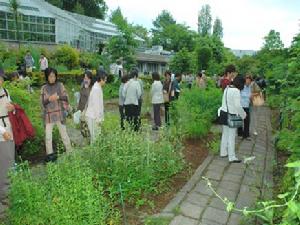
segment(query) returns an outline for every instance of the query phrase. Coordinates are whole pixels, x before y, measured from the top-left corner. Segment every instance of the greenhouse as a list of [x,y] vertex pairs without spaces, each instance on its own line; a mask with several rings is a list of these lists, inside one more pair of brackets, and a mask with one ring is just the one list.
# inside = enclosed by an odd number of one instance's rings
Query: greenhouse
[[[58,8],[42,0],[21,0],[19,9],[18,24],[16,27],[14,16],[10,8],[9,0],[0,0],[0,39],[10,42],[20,41],[22,42],[52,44],[68,44],[79,49],[91,51],[97,51],[98,45],[104,42],[109,38],[119,34],[116,26],[109,22],[65,11]],[[17,34],[17,27],[18,26],[19,34]]]

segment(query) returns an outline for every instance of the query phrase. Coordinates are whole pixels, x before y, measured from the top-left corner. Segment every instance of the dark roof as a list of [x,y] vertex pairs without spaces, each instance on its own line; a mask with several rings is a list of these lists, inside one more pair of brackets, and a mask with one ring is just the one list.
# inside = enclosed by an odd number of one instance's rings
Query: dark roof
[[141,52],[136,52],[136,60],[138,61],[149,62],[153,62],[168,63],[170,61],[170,57],[168,56],[161,55],[149,54]]

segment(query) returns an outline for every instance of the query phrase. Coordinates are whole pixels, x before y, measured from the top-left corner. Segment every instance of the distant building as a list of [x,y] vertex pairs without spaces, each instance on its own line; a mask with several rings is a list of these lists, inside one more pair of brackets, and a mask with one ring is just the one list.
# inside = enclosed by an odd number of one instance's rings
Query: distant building
[[162,46],[154,46],[150,49],[143,48],[137,49],[136,56],[136,58],[138,66],[139,71],[142,73],[146,74],[150,74],[153,72],[157,72],[161,74],[162,75],[168,68],[168,64],[173,54],[172,52],[164,50]]
[[[43,0],[19,0],[20,3],[19,32],[20,30],[19,39],[22,43],[41,44],[47,45],[60,44],[64,43],[69,44],[73,47],[90,51],[97,51],[99,44],[107,41],[111,37],[119,35],[119,32],[116,25],[102,20],[66,11],[52,5]],[[10,9],[9,0],[0,0],[0,39],[9,43],[13,43],[17,41],[17,36],[16,27],[13,15]]]
[[258,51],[250,50],[239,50],[231,49],[231,50],[235,56],[236,56],[240,58],[244,56],[245,55],[252,56],[256,54],[257,52]]

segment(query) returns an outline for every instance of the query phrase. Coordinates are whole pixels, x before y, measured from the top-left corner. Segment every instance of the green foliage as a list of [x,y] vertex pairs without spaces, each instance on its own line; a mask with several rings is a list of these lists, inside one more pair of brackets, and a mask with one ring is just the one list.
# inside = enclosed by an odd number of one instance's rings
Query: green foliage
[[[174,102],[173,106],[173,113],[176,119],[176,127],[177,131],[183,136],[194,137],[201,137],[207,134],[210,129],[213,120],[215,120],[217,110],[221,104],[221,91],[213,86],[211,83],[205,90],[194,87],[190,90],[183,90],[178,101]],[[181,110],[183,109],[190,109],[188,110]]]
[[215,22],[214,20],[213,31],[213,36],[217,37],[218,38],[222,39],[223,35],[223,31],[222,22],[220,18],[216,18]]
[[62,45],[57,48],[53,56],[53,60],[55,61],[57,65],[62,65],[60,64],[67,66],[68,69],[70,70],[76,68],[79,64],[79,52],[75,49],[68,45]]
[[183,166],[183,162],[179,147],[172,144],[169,137],[161,133],[160,138],[158,142],[153,141],[151,133],[139,134],[126,130],[126,132],[118,129],[111,129],[111,127],[118,127],[118,119],[112,120],[108,119],[105,122],[101,135],[97,138],[97,142],[93,145],[85,148],[82,153],[82,157],[88,161],[95,172],[101,184],[105,189],[109,191],[110,196],[117,199],[120,195],[120,184],[121,186],[124,199],[137,204],[139,199],[143,194],[147,194],[155,192],[159,192],[158,186],[166,181],[173,175],[180,171]]
[[187,74],[185,73],[190,73],[193,71],[192,64],[192,56],[190,52],[188,52],[186,48],[183,48],[172,57],[170,64],[170,69],[176,73],[182,73]]
[[60,8],[68,11],[77,13],[92,17],[95,17],[100,19],[104,19],[107,10],[107,6],[104,0],[46,0],[50,3]]
[[275,31],[276,30],[270,30],[270,31],[267,36],[264,37],[265,42],[263,48],[267,50],[279,50],[284,48],[284,46],[283,42],[282,42],[280,37],[280,33]]
[[202,6],[202,7],[199,13],[198,18],[198,33],[202,36],[207,36],[211,34],[212,23],[211,8],[207,3],[206,5]]
[[33,175],[34,171],[30,170],[27,165],[20,165],[15,172],[11,173],[11,186],[9,196],[11,206],[8,212],[8,219],[10,224],[20,225],[27,224],[35,225],[42,224],[59,224],[63,225],[76,224],[94,224],[105,225],[112,221],[119,221],[118,214],[112,207],[108,199],[104,197],[103,190],[99,182],[95,180],[94,174],[88,163],[75,154],[70,156],[61,158],[59,162],[55,164],[51,163],[47,164],[45,171],[38,175]]
[[258,61],[254,58],[250,56],[245,55],[237,61],[237,68],[238,72],[244,75],[248,73],[254,75],[256,75],[258,72]]
[[104,66],[107,72],[108,70],[109,64],[110,64],[108,60],[103,56],[94,53],[84,52],[82,53],[80,53],[80,57],[79,59],[80,65],[82,68],[86,68],[96,70],[98,69],[100,65],[104,65]]

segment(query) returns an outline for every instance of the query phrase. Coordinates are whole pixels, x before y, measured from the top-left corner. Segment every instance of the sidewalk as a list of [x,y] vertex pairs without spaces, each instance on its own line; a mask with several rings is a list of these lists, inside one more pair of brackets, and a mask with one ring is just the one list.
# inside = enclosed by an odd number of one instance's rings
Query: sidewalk
[[[214,188],[218,194],[234,202],[236,207],[241,209],[252,206],[258,199],[267,198],[272,198],[273,176],[273,170],[272,166],[274,159],[274,153],[271,139],[272,131],[270,119],[270,111],[267,107],[262,107],[258,116],[258,131],[259,135],[251,141],[243,140],[237,140],[237,155],[241,160],[250,156],[255,156],[255,159],[247,163],[229,164],[227,159],[220,158],[219,156],[208,156],[192,177],[188,182],[158,216],[161,217],[172,217],[170,225],[237,225],[241,223],[244,215],[234,212],[229,214],[226,210],[226,206],[217,198],[216,198],[208,187],[205,180],[202,179],[202,176],[209,178]],[[254,220],[251,224],[255,224]]]

